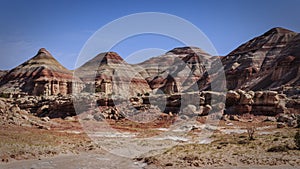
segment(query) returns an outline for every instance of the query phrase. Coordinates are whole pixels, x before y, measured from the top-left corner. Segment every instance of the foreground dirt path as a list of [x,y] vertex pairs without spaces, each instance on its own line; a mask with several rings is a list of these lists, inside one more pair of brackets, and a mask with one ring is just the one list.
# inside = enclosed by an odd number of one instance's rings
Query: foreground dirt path
[[[87,134],[80,130],[80,124],[77,122],[58,120],[54,120],[50,122],[55,123],[50,130],[27,128],[16,126],[3,126],[0,130],[0,155],[2,163],[0,161],[0,169],[49,169],[53,168],[64,169],[155,169],[199,168],[218,169],[251,169],[282,169],[280,168],[290,169],[299,168],[300,160],[300,151],[296,150],[293,139],[297,129],[287,128],[278,129],[274,123],[268,123],[257,126],[257,129],[254,140],[249,141],[245,128],[249,124],[233,121],[231,125],[221,124],[217,126],[204,125],[191,123],[186,123],[182,126],[175,126],[168,128],[164,126],[160,126],[147,130],[138,126],[133,126],[129,123],[113,123],[109,125],[121,133],[109,132],[104,124],[98,123],[99,127],[90,122],[92,129],[98,129]],[[199,143],[199,134],[205,135],[206,131],[210,131],[214,130],[213,135],[209,136],[207,142]],[[133,130],[141,131],[142,135],[137,135]],[[116,156],[124,153],[127,158]],[[144,150],[136,152],[139,154],[133,154],[134,150]],[[142,137],[145,132],[147,137]],[[194,144],[195,138],[198,142]],[[158,150],[155,148],[163,148]],[[139,161],[132,160],[134,158]],[[197,128],[193,130],[190,128]],[[107,152],[113,152],[113,154]]]
[[95,154],[89,153],[82,153],[77,155],[60,155],[55,157],[42,159],[38,160],[29,160],[15,161],[8,163],[4,164],[4,163],[0,164],[0,169],[141,169],[145,166],[141,163],[137,163],[130,159],[118,156],[108,153]]
[[[9,163],[3,164],[5,163],[0,163],[0,168],[3,169],[57,169],[55,168],[64,169],[181,169],[182,167],[171,166],[169,167],[161,167],[153,165],[148,166],[142,163],[138,163],[130,159],[121,157],[108,153],[99,154],[83,153],[85,154],[71,155],[61,155],[51,158],[47,158],[39,160],[30,160],[14,161]],[[282,165],[278,166],[242,166],[210,167],[184,167],[190,169],[248,169],[295,169],[299,168],[286,165]]]

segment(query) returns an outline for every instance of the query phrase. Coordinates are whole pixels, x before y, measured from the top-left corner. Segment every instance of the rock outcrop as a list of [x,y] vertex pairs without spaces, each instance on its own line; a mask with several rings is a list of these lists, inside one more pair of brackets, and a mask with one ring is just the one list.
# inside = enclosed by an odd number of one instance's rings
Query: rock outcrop
[[239,115],[248,113],[256,115],[274,116],[281,113],[287,113],[288,111],[286,106],[287,100],[286,96],[284,94],[280,94],[279,95],[277,91],[248,91],[248,92],[238,89],[240,90],[234,91],[228,91],[227,95],[226,96],[226,108],[225,113],[228,114],[239,114]]
[[73,76],[72,72],[67,69],[60,64],[46,49],[43,48],[38,51],[37,55],[13,69],[10,71],[1,79],[0,86],[1,91],[5,93],[25,93],[31,95],[46,95],[44,96],[53,95],[64,95],[72,93],[72,86]]
[[32,114],[26,109],[24,109],[17,104],[14,100],[10,99],[8,99],[0,98],[0,125],[15,125],[25,127],[32,127],[36,128],[49,130],[50,129],[50,125],[47,120],[47,122],[37,117]]

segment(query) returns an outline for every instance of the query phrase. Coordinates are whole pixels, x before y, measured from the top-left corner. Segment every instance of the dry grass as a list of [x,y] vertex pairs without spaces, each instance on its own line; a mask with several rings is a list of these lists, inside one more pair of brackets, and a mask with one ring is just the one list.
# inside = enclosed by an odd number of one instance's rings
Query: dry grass
[[165,119],[157,120],[150,122],[146,123],[142,123],[131,121],[126,119],[118,121],[108,120],[108,122],[112,128],[113,128],[122,132],[133,132],[137,134],[139,138],[140,137],[151,137],[157,135],[161,133],[162,132],[156,129],[159,128],[167,128],[174,123],[174,119],[170,118],[172,119]]
[[145,157],[144,161],[150,164],[167,167],[172,166],[186,167],[190,166],[195,167],[209,167],[207,166],[215,167],[230,166],[253,165],[283,165],[300,166],[300,151],[296,149],[293,139],[296,130],[292,129],[283,129],[276,133],[265,135],[257,135],[255,140],[249,140],[247,133],[243,134],[231,134],[233,135],[216,134],[212,136],[215,141],[213,143],[204,145],[202,144],[197,144],[179,145],[167,150],[163,153],[155,156]]
[[18,159],[16,160],[26,159],[39,158],[44,157],[51,156],[63,153],[79,153],[77,152],[93,149],[97,147],[83,134],[72,134],[55,131],[42,130],[33,128],[29,128],[16,126],[1,126],[0,133],[0,160],[3,162],[7,162],[12,159]]

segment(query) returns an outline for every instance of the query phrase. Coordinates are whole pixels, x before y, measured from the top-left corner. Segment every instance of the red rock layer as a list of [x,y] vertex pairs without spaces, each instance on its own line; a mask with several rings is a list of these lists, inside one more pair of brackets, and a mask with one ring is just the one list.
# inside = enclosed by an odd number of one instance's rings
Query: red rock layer
[[[276,66],[278,59],[284,50],[289,47],[294,43],[293,40],[297,35],[297,33],[281,28],[274,28],[260,36],[252,39],[239,47],[223,58],[222,60],[225,70],[227,82],[227,88],[230,89],[247,88],[251,88],[248,83],[259,83],[260,78],[254,79],[254,77],[260,77],[273,71],[273,67]],[[273,86],[269,86],[272,84],[265,84],[264,86],[252,88],[257,90],[261,89],[265,89]]]
[[131,95],[136,95],[139,93],[141,94],[149,92],[151,90],[146,80],[130,65],[123,60],[117,53],[113,52],[108,52],[106,53],[102,53],[98,55],[77,69],[75,70],[74,74],[78,77],[83,80],[86,85],[85,91],[92,92],[98,92],[106,94],[111,94],[122,95],[127,97]]
[[57,95],[59,94],[64,95],[72,93],[72,84],[73,76],[72,72],[67,69],[60,64],[46,49],[43,48],[38,51],[37,55],[13,69],[6,74],[2,79],[0,83],[1,92],[16,93],[20,92],[25,93],[32,95]]

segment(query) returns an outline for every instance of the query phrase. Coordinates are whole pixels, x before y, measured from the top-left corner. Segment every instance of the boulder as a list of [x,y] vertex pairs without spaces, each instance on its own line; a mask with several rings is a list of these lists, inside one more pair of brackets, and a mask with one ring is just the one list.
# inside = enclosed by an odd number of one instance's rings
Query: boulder
[[229,90],[226,95],[226,104],[227,106],[231,106],[239,103],[240,98],[240,94],[239,93],[235,91]]
[[297,127],[298,125],[297,120],[296,119],[292,119],[288,121],[287,124],[288,127]]
[[259,98],[263,96],[262,95],[265,93],[262,91],[256,91],[254,96],[255,98]]
[[49,111],[49,105],[48,104],[46,105],[42,105],[41,108],[40,106],[36,112],[37,115],[41,117],[48,113]]
[[185,115],[181,115],[178,117],[182,120],[188,120],[189,118],[189,117]]
[[249,113],[252,111],[252,106],[250,105],[235,105],[233,106],[232,106],[228,108],[226,108],[226,113],[229,114],[235,114],[240,115],[244,114]]
[[202,91],[200,95],[201,97],[205,97],[205,104],[215,104],[226,101],[226,94],[222,92],[208,91]]
[[0,100],[0,109],[5,109],[6,107],[6,103],[2,100]]
[[182,114],[187,116],[192,117],[196,115],[197,115],[197,107],[194,105],[188,105],[182,110]]
[[280,114],[277,118],[277,122],[285,123],[289,123],[288,122],[293,120],[293,118],[286,114]]
[[212,110],[212,107],[210,105],[206,105],[202,107],[202,110],[201,115],[204,116],[208,115],[211,110]]
[[230,99],[236,100],[237,102],[240,98],[240,94],[239,93],[235,91],[229,90],[227,93],[226,97]]
[[64,120],[69,121],[76,121],[76,118],[73,116],[68,116],[64,118]]
[[277,124],[277,128],[282,128],[286,127],[286,124],[284,123],[278,122]]
[[[103,114],[99,113],[97,114],[96,114],[92,117],[97,121],[102,121],[106,118],[109,117],[107,116],[105,117]],[[89,119],[88,117],[87,119]]]
[[253,105],[277,105],[279,102],[280,98],[284,99],[283,95],[279,96],[277,92],[275,91],[265,91],[263,92],[259,91],[261,92],[256,92],[254,99],[254,101]]
[[50,118],[48,117],[42,117],[41,120],[45,122],[49,122],[50,120]]
[[274,117],[268,117],[263,121],[268,122],[276,122],[278,120]]
[[14,106],[10,107],[10,111],[13,113],[20,113],[21,110],[18,105],[12,105]]
[[239,120],[238,116],[234,115],[229,115],[229,120],[235,121],[239,121]]
[[254,95],[251,93],[250,94],[245,92],[241,92],[239,93],[241,96],[239,103],[243,105],[252,105],[250,104],[254,103],[253,98]]

